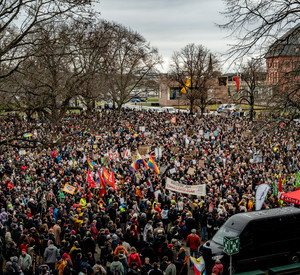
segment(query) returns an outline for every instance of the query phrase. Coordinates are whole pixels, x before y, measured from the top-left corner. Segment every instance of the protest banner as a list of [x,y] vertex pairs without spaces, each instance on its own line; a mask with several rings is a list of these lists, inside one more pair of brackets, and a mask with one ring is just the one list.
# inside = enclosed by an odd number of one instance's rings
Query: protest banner
[[75,187],[68,184],[65,184],[64,189],[63,187],[63,191],[72,195],[74,194],[76,188]]
[[187,194],[199,196],[205,196],[206,194],[206,186],[205,184],[199,185],[184,185],[177,182],[169,178],[167,178],[166,183],[166,189],[167,189],[174,192]]
[[257,211],[261,209],[267,195],[270,188],[268,184],[262,184],[257,188],[256,195],[256,209]]

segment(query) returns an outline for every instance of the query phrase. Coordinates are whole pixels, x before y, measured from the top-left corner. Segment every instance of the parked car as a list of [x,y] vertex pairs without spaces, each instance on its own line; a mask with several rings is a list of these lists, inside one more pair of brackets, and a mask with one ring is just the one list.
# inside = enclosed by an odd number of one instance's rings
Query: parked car
[[231,113],[232,111],[236,111],[237,109],[237,108],[236,104],[221,104],[219,108],[217,110],[218,113],[226,113],[230,112]]
[[134,102],[141,102],[141,100],[136,98],[135,98],[130,101]]
[[217,110],[218,113],[220,113],[224,112],[225,108],[226,108],[227,104],[221,104]]
[[176,109],[173,107],[162,107],[162,109],[161,107],[162,111],[170,113],[176,113]]

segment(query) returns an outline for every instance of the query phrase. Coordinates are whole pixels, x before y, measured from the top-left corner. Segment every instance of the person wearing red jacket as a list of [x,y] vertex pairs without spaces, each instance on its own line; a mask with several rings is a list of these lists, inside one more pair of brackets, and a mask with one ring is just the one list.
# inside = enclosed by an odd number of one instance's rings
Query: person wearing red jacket
[[132,247],[130,250],[130,253],[128,257],[128,264],[130,267],[132,263],[135,263],[139,266],[137,267],[141,267],[141,262],[140,257],[135,248],[136,247]]
[[201,243],[201,241],[199,237],[196,233],[196,229],[192,229],[191,232],[191,234],[189,234],[186,241],[187,243],[187,245],[190,249],[190,256],[197,258],[198,258],[198,249]]

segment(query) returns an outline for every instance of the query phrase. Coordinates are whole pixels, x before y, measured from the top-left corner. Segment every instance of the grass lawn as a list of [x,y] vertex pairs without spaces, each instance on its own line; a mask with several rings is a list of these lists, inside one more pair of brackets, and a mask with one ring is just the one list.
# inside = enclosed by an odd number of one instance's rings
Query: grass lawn
[[159,101],[158,97],[154,97],[156,98],[149,98],[148,97],[147,102],[158,102]]

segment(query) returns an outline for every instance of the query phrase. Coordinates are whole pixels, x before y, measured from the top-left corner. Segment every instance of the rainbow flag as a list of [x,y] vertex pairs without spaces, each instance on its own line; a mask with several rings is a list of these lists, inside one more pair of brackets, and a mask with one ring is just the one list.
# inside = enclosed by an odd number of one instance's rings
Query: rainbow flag
[[147,164],[143,158],[139,153],[138,151],[137,153],[136,162],[137,164],[141,162],[143,162],[144,166],[145,164],[146,169],[148,169],[148,165]]
[[92,164],[87,157],[86,155],[85,157],[87,162],[91,169],[93,170],[94,168]]
[[194,265],[194,274],[197,275],[206,275],[205,264],[203,257],[201,257],[197,259],[193,257],[190,257],[191,261]]
[[22,136],[24,137],[27,138],[25,137],[30,137],[34,135],[31,133],[26,133]]
[[161,173],[160,172],[160,171],[153,158],[152,157],[151,155],[150,158],[148,162],[148,164],[149,168],[154,170],[156,173],[157,174]]
[[132,163],[129,168],[132,172],[136,172],[134,171],[138,170],[138,166],[136,161]]

